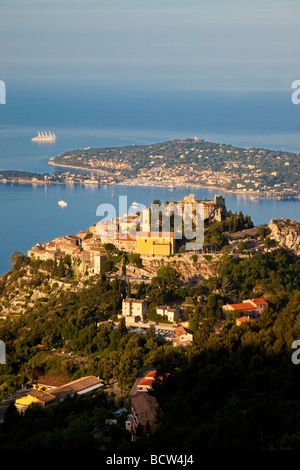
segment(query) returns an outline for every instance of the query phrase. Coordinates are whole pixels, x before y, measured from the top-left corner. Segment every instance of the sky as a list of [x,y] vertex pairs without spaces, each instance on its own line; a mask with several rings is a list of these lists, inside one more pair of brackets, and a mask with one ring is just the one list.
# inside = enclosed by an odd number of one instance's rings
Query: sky
[[300,78],[300,30],[299,26],[300,10],[300,0],[75,0],[0,0],[0,79],[5,81],[7,87],[11,84],[21,87],[29,84],[40,86],[75,86],[79,83],[83,86],[100,86],[112,89],[173,90],[216,90],[233,91],[289,90],[293,81]]

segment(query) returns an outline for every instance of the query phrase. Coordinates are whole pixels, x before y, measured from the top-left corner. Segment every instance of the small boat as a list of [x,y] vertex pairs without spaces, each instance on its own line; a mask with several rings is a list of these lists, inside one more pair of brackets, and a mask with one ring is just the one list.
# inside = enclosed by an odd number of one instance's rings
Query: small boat
[[63,200],[59,200],[61,201],[58,201],[58,205],[62,207],[66,207],[67,206],[67,202]]
[[133,201],[132,206],[140,206],[140,204],[136,202],[134,202]]

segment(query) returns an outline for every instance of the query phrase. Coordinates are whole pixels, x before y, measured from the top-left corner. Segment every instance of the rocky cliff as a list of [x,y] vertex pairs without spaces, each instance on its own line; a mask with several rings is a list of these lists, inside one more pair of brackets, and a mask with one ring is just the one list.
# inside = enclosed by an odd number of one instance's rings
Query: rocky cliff
[[283,218],[284,219],[272,219],[268,226],[271,231],[269,235],[270,238],[274,238],[278,243],[282,247],[289,249],[293,251],[298,255],[300,255],[300,223],[298,222]]
[[[173,255],[172,257],[160,256],[153,257],[149,255],[145,255],[141,256],[143,267],[139,268],[133,265],[128,265],[126,269],[126,274],[129,275],[137,276],[141,275],[150,278],[155,277],[159,268],[163,266],[169,265],[175,269],[179,274],[183,282],[187,282],[197,284],[201,283],[203,279],[207,279],[212,276],[217,276],[219,267],[220,255],[205,256],[199,255],[194,258],[188,253]],[[121,272],[121,265],[120,270],[119,275]]]

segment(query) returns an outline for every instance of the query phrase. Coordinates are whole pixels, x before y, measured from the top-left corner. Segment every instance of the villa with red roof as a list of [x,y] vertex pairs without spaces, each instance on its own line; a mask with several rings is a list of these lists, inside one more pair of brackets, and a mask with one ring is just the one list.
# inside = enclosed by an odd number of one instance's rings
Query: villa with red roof
[[232,304],[227,304],[222,307],[223,311],[229,311],[243,314],[240,316],[248,317],[251,319],[260,317],[265,309],[268,305],[268,304],[264,299],[260,298],[256,298],[254,299],[245,299],[242,303]]
[[156,372],[155,370],[151,370],[142,378],[138,384],[137,389],[139,391],[146,391],[152,388],[153,382],[156,377]]

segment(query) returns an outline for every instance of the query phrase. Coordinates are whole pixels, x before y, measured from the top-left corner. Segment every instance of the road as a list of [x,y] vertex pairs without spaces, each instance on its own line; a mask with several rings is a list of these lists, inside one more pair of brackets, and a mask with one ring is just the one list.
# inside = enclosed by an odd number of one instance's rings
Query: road
[[140,277],[136,277],[128,275],[111,275],[106,277],[110,280],[116,279],[123,280],[124,280],[128,282],[133,282],[140,283],[144,282],[147,283],[151,283],[152,278],[148,278],[144,277],[145,278]]

